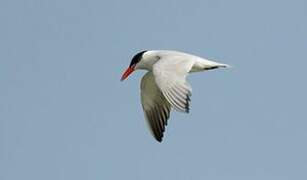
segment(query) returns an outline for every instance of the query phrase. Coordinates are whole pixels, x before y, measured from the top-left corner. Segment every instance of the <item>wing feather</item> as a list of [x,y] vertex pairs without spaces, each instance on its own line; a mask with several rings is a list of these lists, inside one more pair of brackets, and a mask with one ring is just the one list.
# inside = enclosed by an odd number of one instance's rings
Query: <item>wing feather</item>
[[165,97],[172,107],[178,111],[189,112],[190,101],[190,97],[192,93],[192,89],[186,80],[186,77],[190,71],[194,63],[194,61],[187,60],[180,56],[171,57],[167,57],[161,58],[158,62],[154,64],[153,68],[153,72],[155,79],[157,85]]
[[163,134],[165,130],[165,126],[167,125],[167,121],[170,115],[171,107],[170,103],[166,100],[164,96],[160,90],[157,86],[153,76],[152,72],[147,72],[142,79],[141,84],[141,99],[144,112],[147,121],[153,136],[154,136],[157,141],[161,142],[163,137]]

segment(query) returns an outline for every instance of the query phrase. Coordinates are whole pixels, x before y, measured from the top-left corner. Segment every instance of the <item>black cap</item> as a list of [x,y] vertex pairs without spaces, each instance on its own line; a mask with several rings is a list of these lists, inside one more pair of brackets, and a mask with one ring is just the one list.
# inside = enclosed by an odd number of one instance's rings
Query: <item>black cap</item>
[[144,51],[142,51],[138,53],[133,57],[129,66],[130,67],[137,64],[142,58],[143,54],[148,51],[146,50]]

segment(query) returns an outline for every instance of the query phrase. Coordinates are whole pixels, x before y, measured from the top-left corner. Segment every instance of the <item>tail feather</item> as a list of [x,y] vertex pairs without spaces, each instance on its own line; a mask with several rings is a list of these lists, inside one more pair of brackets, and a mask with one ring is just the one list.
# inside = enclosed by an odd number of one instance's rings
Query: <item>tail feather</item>
[[219,64],[216,66],[224,68],[230,68],[233,67],[227,64]]
[[213,64],[215,65],[207,66],[203,69],[205,70],[209,70],[216,69],[221,67],[224,68],[231,68],[231,66],[226,64]]

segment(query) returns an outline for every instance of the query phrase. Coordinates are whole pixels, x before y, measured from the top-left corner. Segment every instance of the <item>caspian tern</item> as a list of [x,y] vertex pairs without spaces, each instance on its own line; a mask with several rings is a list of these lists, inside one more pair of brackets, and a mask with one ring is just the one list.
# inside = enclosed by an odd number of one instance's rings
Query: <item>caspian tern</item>
[[148,71],[143,77],[141,81],[141,100],[144,113],[152,134],[157,141],[161,142],[162,140],[165,127],[170,116],[170,112],[172,108],[178,111],[188,113],[189,111],[190,98],[192,89],[186,80],[187,73],[197,72],[215,69],[221,67],[229,67],[228,65],[215,62],[193,55],[177,51],[163,50],[151,50],[149,51],[143,51],[138,53],[133,57],[129,66],[122,76],[121,81],[125,80],[132,72],[139,69]]

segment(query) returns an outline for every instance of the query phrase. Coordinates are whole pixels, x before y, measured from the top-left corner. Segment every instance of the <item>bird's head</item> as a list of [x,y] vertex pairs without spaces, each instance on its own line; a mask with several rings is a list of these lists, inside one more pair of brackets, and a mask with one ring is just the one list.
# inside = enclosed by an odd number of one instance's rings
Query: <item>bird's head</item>
[[130,64],[128,68],[126,69],[121,78],[121,81],[125,80],[130,74],[136,70],[138,66],[142,59],[144,53],[148,51],[142,51],[140,52],[135,55],[134,56],[132,59]]

